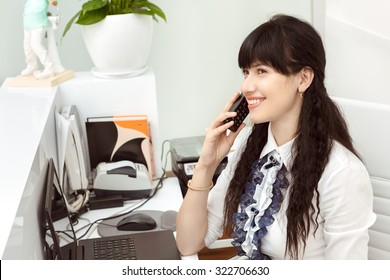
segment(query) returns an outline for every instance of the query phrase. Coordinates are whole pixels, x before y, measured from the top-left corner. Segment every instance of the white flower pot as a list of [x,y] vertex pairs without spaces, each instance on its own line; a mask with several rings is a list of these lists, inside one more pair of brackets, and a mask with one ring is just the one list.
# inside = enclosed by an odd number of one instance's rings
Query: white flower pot
[[101,22],[92,25],[82,26],[82,32],[86,47],[95,66],[91,71],[95,76],[103,78],[127,77],[141,74],[147,69],[146,64],[149,54],[151,46],[153,33],[153,20],[151,16],[132,14],[125,14],[121,15],[112,15],[108,16]]

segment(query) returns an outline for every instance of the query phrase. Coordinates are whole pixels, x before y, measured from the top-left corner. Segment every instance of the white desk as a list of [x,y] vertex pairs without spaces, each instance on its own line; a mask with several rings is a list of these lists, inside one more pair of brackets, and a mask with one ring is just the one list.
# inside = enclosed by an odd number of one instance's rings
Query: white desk
[[[176,177],[164,179],[162,188],[158,190],[154,197],[153,197],[147,202],[135,211],[144,210],[153,210],[166,211],[171,210],[178,211],[182,202],[182,196],[179,183]],[[108,217],[126,212],[141,204],[145,200],[135,200],[133,201],[126,201],[122,207],[109,208],[89,211],[81,215],[79,220],[79,224],[75,226],[75,231],[99,219]],[[68,224],[68,219],[65,218],[55,223],[56,230],[62,230],[69,229]],[[90,238],[99,237],[97,230],[97,223],[84,238]],[[188,256],[182,257],[183,260],[194,260],[198,259],[197,255]],[[75,235],[80,236],[86,231],[81,230]],[[62,239],[61,241],[61,245],[67,244]]]
[[[65,105],[75,104],[81,116],[81,123],[88,117],[97,116],[137,114],[144,114],[148,115],[153,138],[156,170],[161,172],[161,163],[159,159],[161,154],[161,143],[159,139],[159,133],[158,112],[154,74],[152,69],[136,77],[125,79],[98,79],[89,72],[76,72],[74,78],[52,88],[8,88],[4,83],[0,89],[0,208],[2,227],[0,234],[0,258],[5,259],[43,259],[43,245],[41,241],[42,227],[42,196],[48,159],[53,158],[58,169],[57,152],[54,115]],[[169,200],[168,205],[173,202]]]
[[[28,259],[41,257],[39,251],[39,238],[38,209],[33,207],[32,201],[39,202],[42,191],[43,182],[44,178],[40,175],[47,165],[44,160],[48,155],[56,153],[55,135],[49,132],[54,130],[54,125],[53,110],[56,102],[56,94],[57,88],[34,89],[28,88],[8,88],[0,87],[0,128],[1,132],[0,143],[0,199],[2,230],[0,230],[0,256],[4,257],[3,253],[8,246],[10,258],[16,258],[14,254],[9,251],[21,252],[22,258]],[[23,232],[23,228],[30,228],[28,233]],[[19,246],[22,244],[26,246],[23,251]],[[32,254],[25,255],[27,251]]]
[[[151,210],[166,211],[171,210],[178,211],[183,200],[178,181],[176,177],[168,178],[163,181],[163,187],[157,191],[155,195],[150,200],[136,210]],[[123,206],[89,211],[81,215],[80,224],[75,226],[75,230],[76,230],[88,223],[93,222],[99,219],[108,217],[126,212],[141,204],[146,199],[139,199],[141,200],[125,201]],[[68,220],[65,218],[55,224],[63,228],[56,228],[56,230],[62,230],[66,227]],[[86,238],[99,237],[95,226],[88,236]],[[80,236],[85,232],[82,231],[76,235]]]

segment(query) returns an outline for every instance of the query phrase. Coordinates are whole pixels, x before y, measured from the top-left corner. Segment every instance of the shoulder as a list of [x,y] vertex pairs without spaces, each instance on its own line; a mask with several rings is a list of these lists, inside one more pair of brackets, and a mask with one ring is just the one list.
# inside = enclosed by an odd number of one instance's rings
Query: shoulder
[[318,188],[321,195],[327,195],[330,197],[334,197],[338,195],[343,195],[361,193],[359,194],[370,193],[372,190],[368,172],[362,161],[354,154],[338,142],[334,142],[332,150],[330,154],[328,163],[319,182]]
[[346,170],[355,170],[363,173],[367,173],[366,168],[361,160],[353,153],[337,141],[334,141],[332,150],[331,151],[329,159],[326,169],[329,169],[329,171],[334,172]]

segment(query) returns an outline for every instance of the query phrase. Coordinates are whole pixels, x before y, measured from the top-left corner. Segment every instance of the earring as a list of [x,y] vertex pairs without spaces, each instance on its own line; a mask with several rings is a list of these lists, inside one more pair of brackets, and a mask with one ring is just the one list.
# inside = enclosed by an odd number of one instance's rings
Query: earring
[[303,98],[303,92],[299,92],[300,97]]

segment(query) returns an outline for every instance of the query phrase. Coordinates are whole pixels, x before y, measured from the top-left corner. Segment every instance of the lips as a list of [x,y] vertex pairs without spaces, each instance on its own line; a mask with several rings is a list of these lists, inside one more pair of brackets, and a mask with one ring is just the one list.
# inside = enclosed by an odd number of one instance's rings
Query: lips
[[247,100],[248,104],[248,108],[252,108],[257,106],[263,102],[266,98],[248,98]]

